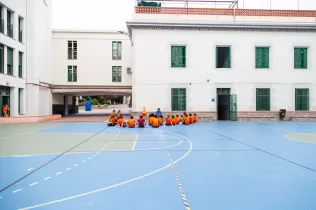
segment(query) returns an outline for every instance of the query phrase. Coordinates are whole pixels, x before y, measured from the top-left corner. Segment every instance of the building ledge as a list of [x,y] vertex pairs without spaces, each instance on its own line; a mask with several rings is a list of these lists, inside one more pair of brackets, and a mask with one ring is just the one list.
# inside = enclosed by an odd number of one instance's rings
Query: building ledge
[[316,17],[316,10],[275,10],[253,9],[235,9],[213,8],[190,8],[168,7],[155,7],[139,6],[135,6],[135,14],[159,14],[182,15],[203,15],[226,16],[261,16],[268,17],[266,16],[275,17]]

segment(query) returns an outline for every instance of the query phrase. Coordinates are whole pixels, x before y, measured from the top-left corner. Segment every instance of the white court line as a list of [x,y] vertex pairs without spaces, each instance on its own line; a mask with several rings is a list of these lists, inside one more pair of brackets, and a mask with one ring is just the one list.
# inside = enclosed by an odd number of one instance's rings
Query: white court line
[[136,145],[136,143],[139,137],[139,134],[137,134],[137,136],[132,148],[132,150],[134,150]]
[[75,164],[74,167],[76,167],[80,164]]
[[92,158],[90,157],[87,158],[88,160]]
[[35,168],[30,168],[28,169],[26,170],[28,171],[33,170]]
[[67,168],[66,171],[72,170],[71,169],[71,168]]
[[47,177],[43,180],[47,180],[52,178],[51,177]]
[[[45,206],[53,204],[58,203],[76,198],[92,194],[103,191],[111,189],[116,187],[121,186],[140,179],[144,178],[157,173],[171,167],[171,164],[169,164],[161,168],[146,174],[129,180],[116,184],[106,187],[96,190],[84,193],[69,197],[45,203],[27,207],[19,209],[20,210],[27,210]],[[187,138],[186,137],[179,134],[173,132],[167,131],[168,132],[175,134],[187,140],[190,145],[189,149],[185,154],[175,161],[173,163],[175,164],[182,160],[189,155],[192,150],[192,142]]]
[[0,199],[4,198],[0,196]]
[[57,174],[56,172],[56,176],[60,175],[61,173],[62,175],[62,172],[58,172]]
[[23,188],[13,191],[12,192],[12,193],[16,193],[23,190]]
[[39,183],[37,182],[31,184],[28,186],[33,186]]
[[87,161],[84,160],[80,162],[82,162],[83,163]]

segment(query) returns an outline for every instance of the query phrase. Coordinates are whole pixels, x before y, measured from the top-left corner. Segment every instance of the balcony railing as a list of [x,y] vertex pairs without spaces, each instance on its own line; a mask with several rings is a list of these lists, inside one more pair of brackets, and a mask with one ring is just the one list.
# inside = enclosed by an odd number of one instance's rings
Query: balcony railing
[[23,32],[21,28],[19,31],[19,37],[18,38],[19,42],[23,43],[22,42],[23,40],[22,36],[23,38]]
[[13,25],[11,24],[7,24],[7,35],[12,38],[13,38]]
[[0,20],[0,33],[4,33],[4,21],[1,17]]

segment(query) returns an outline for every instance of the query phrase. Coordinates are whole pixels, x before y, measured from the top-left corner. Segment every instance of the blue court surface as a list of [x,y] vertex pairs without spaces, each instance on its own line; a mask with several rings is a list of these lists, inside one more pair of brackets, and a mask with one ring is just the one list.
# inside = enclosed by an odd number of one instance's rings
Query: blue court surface
[[316,210],[316,122],[278,122],[258,121],[256,122],[205,122],[187,126],[181,125],[172,127],[150,128],[126,128],[108,127],[103,123],[51,123],[8,125],[0,125],[0,210],[18,209],[97,210],[111,209],[116,210],[180,210],[184,209],[205,210]]

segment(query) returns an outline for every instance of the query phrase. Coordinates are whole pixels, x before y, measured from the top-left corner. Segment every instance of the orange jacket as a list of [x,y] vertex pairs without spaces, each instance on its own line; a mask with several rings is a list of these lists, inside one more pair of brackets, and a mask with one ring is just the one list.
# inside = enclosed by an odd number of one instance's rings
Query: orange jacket
[[160,125],[162,125],[163,124],[162,119],[161,117],[158,118],[159,124]]
[[121,127],[125,126],[124,125],[124,119],[120,119],[119,118],[118,123],[120,126]]
[[158,118],[153,118],[152,121],[152,126],[157,127],[159,126],[159,122]]
[[181,120],[179,116],[177,119],[176,117],[176,124],[179,124]]
[[185,124],[185,125],[189,125],[191,121],[190,118],[191,117],[186,117],[184,118]]
[[172,123],[172,117],[171,119],[170,117],[166,119],[166,125],[171,125]]
[[177,124],[177,119],[175,118],[172,119],[172,124],[175,125]]
[[198,117],[196,116],[194,116],[194,122],[196,123],[198,121]]
[[154,118],[155,117],[150,117],[149,120],[149,124],[151,125]]
[[189,116],[190,120],[190,123],[194,123],[194,116]]

